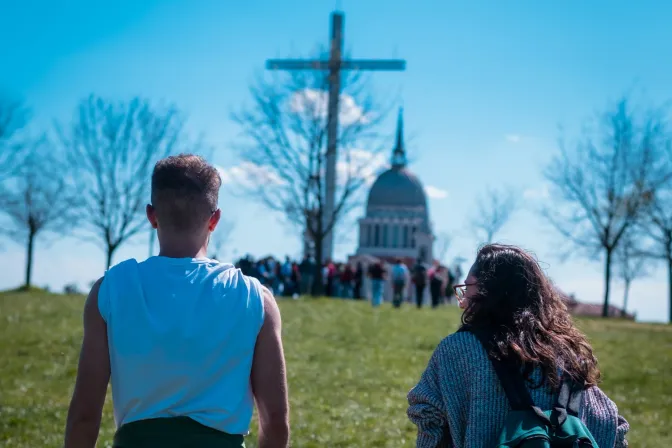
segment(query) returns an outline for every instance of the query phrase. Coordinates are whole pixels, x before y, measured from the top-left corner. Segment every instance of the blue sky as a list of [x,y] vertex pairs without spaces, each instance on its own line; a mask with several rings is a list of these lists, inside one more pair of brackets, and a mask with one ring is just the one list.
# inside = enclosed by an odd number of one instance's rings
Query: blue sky
[[[672,6],[661,2],[583,1],[547,2],[523,1],[495,2],[307,0],[287,1],[253,0],[244,2],[199,0],[25,1],[4,4],[0,22],[0,86],[25,100],[35,110],[34,128],[45,128],[54,120],[69,121],[78,100],[92,92],[112,98],[127,98],[139,94],[156,101],[171,100],[189,115],[189,130],[203,135],[215,149],[212,160],[227,170],[239,162],[231,146],[237,131],[228,114],[247,100],[246,84],[262,69],[266,58],[309,53],[317,45],[327,43],[330,11],[337,5],[345,11],[345,43],[355,57],[403,57],[408,61],[405,73],[373,75],[377,93],[401,98],[405,111],[406,134],[414,136],[408,143],[414,170],[426,185],[449,193],[443,199],[430,199],[431,216],[436,232],[452,235],[449,256],[472,257],[478,242],[466,225],[477,195],[489,187],[508,185],[518,188],[529,210],[544,200],[544,181],[539,172],[556,150],[559,123],[576,130],[584,119],[628,92],[647,102],[659,103],[672,98],[671,61],[672,29],[663,18],[671,15]],[[602,295],[601,264],[579,260],[561,261],[555,249],[560,238],[532,212],[522,209],[497,238],[534,250],[560,287],[586,301],[600,301]],[[299,240],[263,208],[231,195],[225,188],[219,200],[223,213],[237,224],[227,254],[299,254]],[[35,266],[35,283],[58,288],[74,280],[83,286],[103,274],[104,254],[98,247],[74,239],[39,240]],[[634,284],[630,302],[642,320],[659,320],[667,316],[666,279],[661,269]],[[0,288],[16,286],[22,280],[24,248],[5,241],[0,256]],[[115,259],[147,256],[147,242],[141,238],[122,248]],[[343,257],[354,250],[355,228],[346,244],[338,245],[335,255]],[[621,303],[621,286],[615,282],[613,303]],[[394,115],[389,120],[390,134],[394,126]]]

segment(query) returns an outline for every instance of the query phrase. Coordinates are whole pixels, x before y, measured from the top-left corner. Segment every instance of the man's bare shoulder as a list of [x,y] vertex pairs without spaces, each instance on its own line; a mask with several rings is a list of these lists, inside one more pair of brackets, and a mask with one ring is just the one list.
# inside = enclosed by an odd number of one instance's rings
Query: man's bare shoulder
[[95,294],[97,295],[103,282],[105,278],[104,276],[96,280],[92,286],[90,293],[91,294]]
[[104,280],[104,277],[100,277],[93,285],[88,295],[86,300],[84,310],[86,316],[92,313],[95,315],[99,311],[98,308],[99,292],[102,284]]
[[265,321],[269,322],[272,326],[279,325],[281,320],[280,311],[275,298],[272,292],[266,287],[262,285],[261,292],[262,290],[262,301],[263,301]]

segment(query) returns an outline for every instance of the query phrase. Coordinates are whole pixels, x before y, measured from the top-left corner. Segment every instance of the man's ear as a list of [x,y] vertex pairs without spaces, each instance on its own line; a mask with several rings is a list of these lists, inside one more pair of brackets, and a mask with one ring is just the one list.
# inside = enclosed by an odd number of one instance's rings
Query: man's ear
[[158,225],[158,221],[157,220],[155,211],[152,205],[151,204],[147,204],[146,209],[146,214],[152,228],[157,229]]
[[215,230],[217,225],[221,218],[221,210],[217,209],[212,215],[209,220],[208,227],[209,231],[212,232]]

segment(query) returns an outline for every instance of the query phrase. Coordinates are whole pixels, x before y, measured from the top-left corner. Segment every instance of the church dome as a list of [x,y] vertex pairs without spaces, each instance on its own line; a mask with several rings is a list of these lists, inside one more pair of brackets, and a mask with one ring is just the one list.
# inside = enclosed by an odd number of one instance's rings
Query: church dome
[[426,197],[423,186],[416,176],[404,167],[398,166],[393,166],[378,177],[372,186],[369,193],[367,205],[367,209],[382,207],[426,207]]
[[392,153],[392,167],[381,174],[371,187],[368,198],[367,209],[383,207],[426,207],[427,203],[423,186],[416,176],[407,169],[407,162],[403,136],[403,112],[400,108],[398,119],[395,146]]

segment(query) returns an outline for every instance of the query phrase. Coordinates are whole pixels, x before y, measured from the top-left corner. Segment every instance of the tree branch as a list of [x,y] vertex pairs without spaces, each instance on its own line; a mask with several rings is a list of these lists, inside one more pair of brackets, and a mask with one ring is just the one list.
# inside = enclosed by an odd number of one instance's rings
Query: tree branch
[[147,227],[144,215],[144,205],[149,203],[150,179],[155,162],[188,146],[183,129],[183,119],[174,106],[155,106],[140,98],[135,98],[128,102],[114,102],[92,95],[80,103],[71,126],[67,130],[57,127],[69,163],[74,169],[69,180],[79,193],[77,206],[74,212],[85,236],[93,235],[102,248],[109,252],[114,250]]

